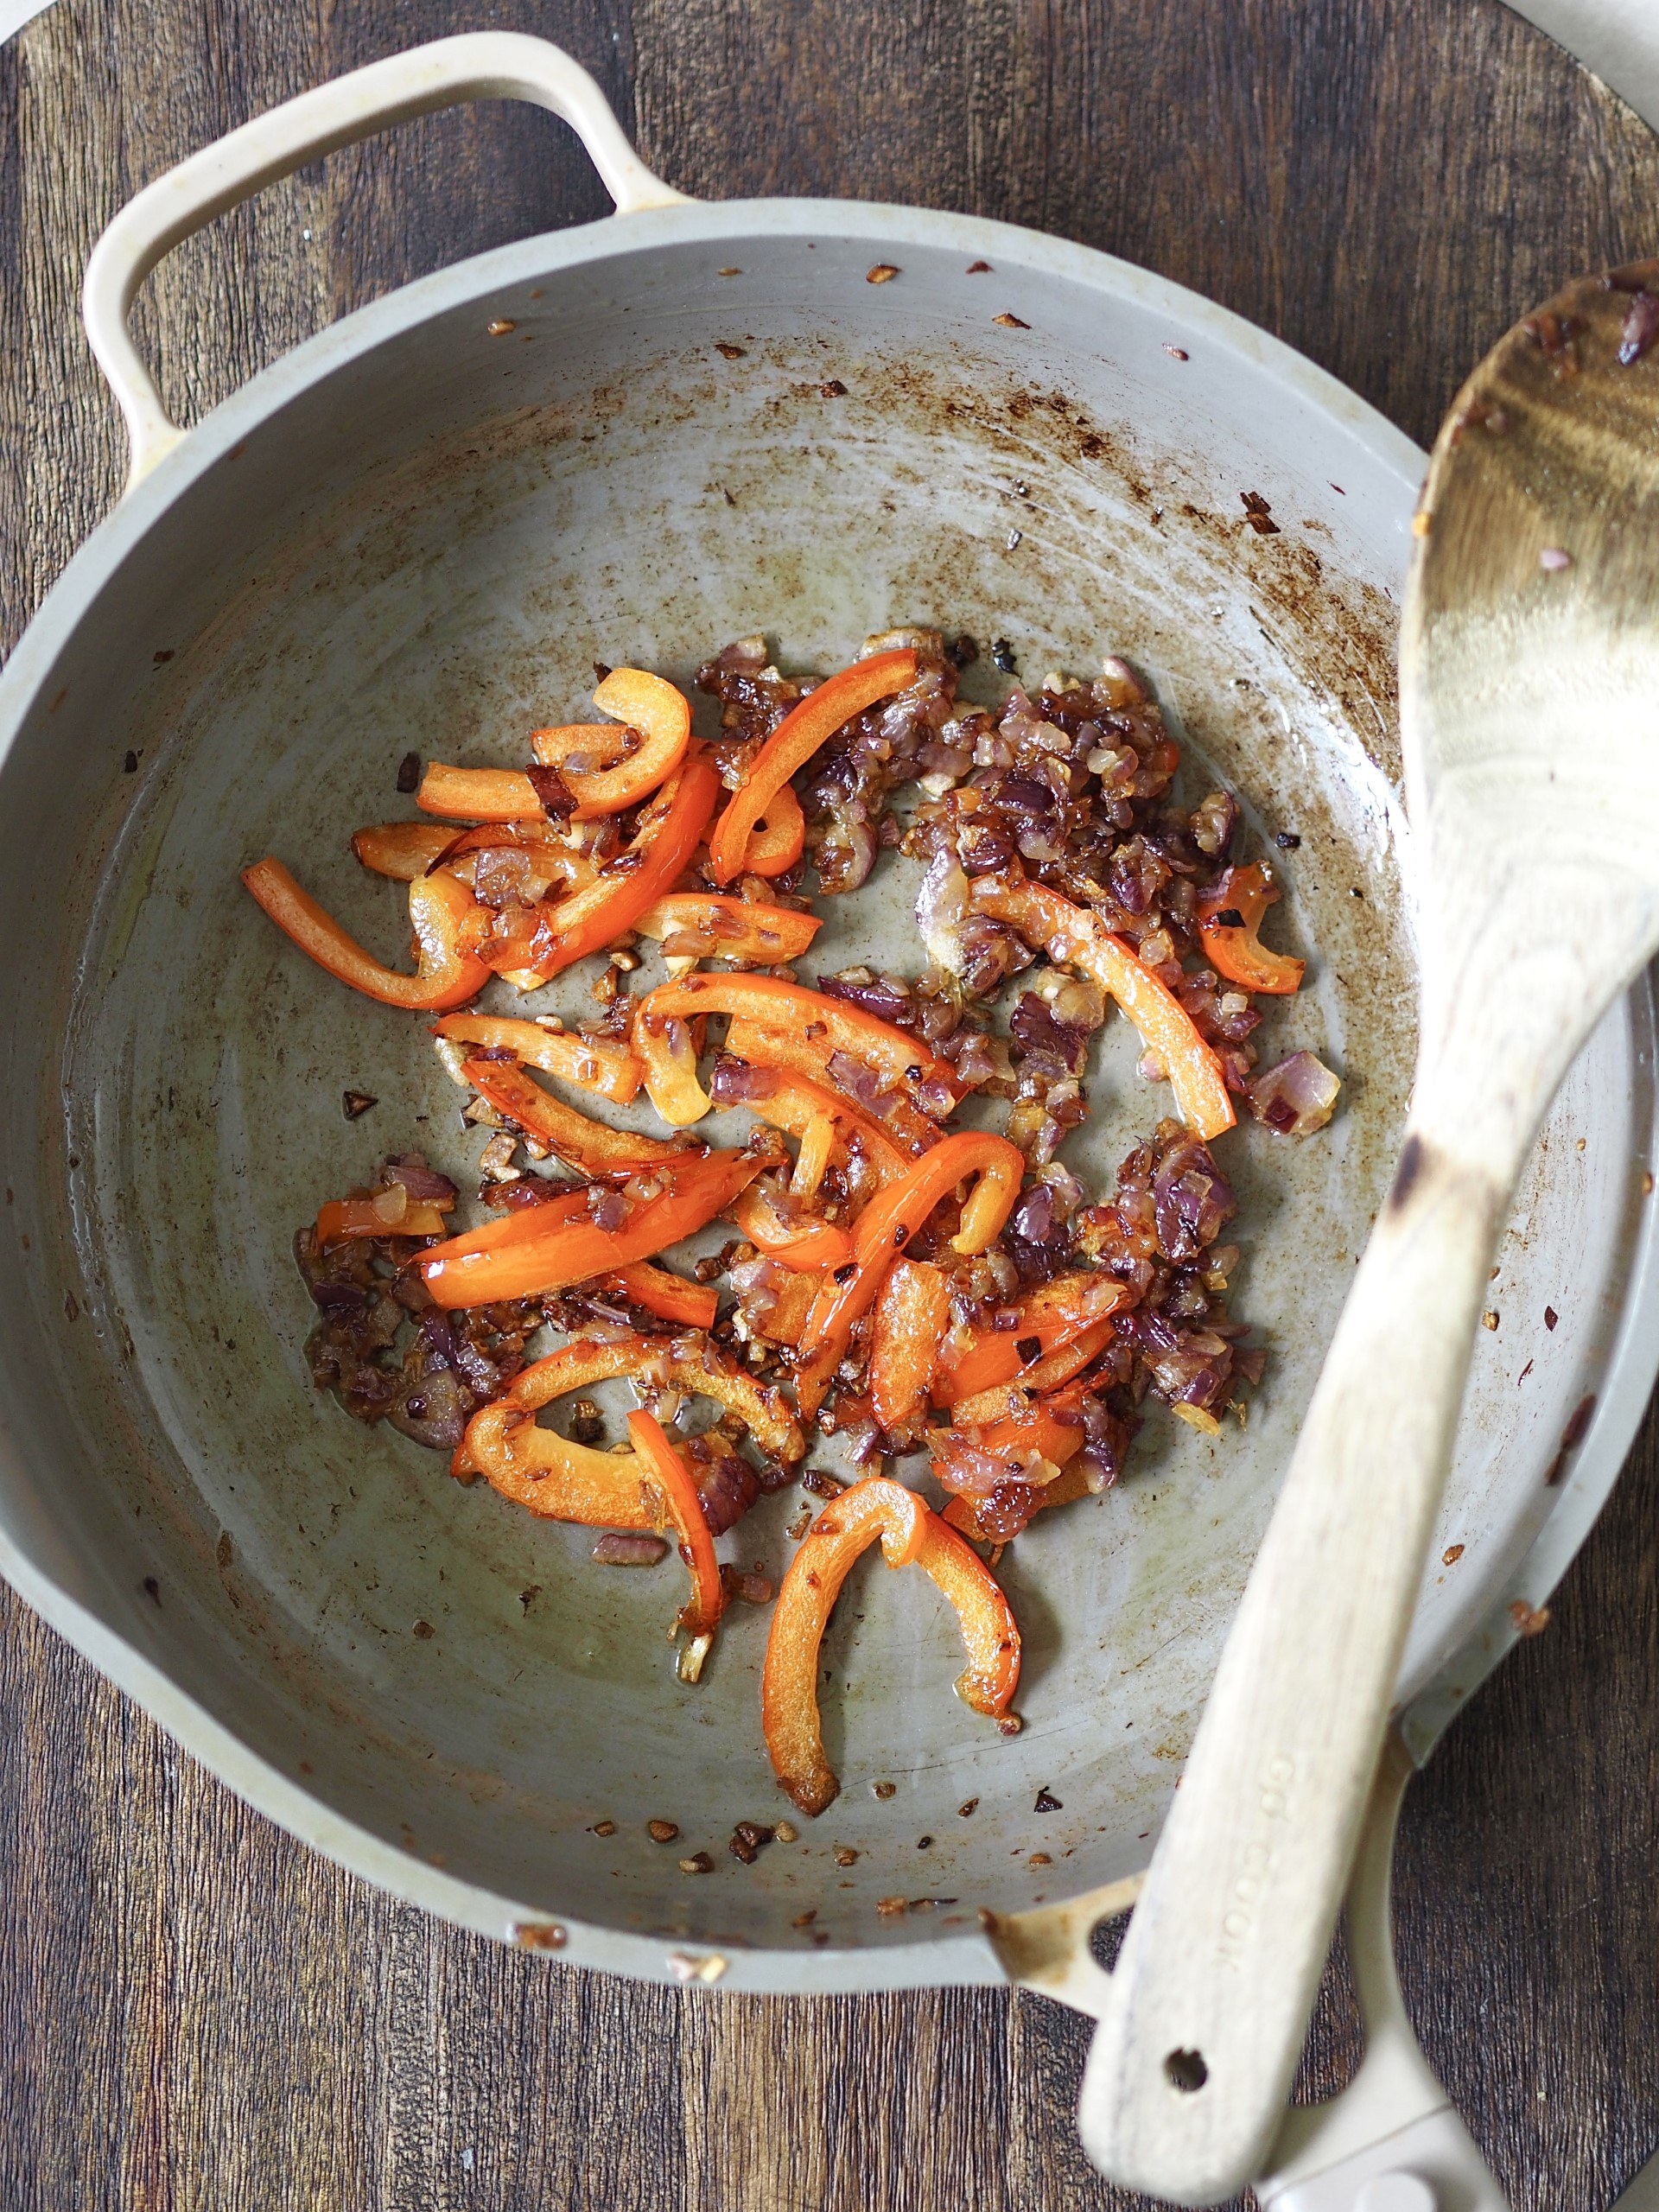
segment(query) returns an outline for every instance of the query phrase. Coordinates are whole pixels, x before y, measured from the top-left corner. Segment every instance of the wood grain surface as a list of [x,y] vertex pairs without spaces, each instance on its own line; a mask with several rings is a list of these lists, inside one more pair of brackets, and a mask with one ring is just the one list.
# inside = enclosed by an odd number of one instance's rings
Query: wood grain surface
[[[984,212],[1085,240],[1191,283],[1302,347],[1426,444],[1462,373],[1509,323],[1574,271],[1653,252],[1659,239],[1659,146],[1627,110],[1495,0],[62,0],[0,54],[0,650],[9,650],[63,563],[114,499],[124,462],[118,423],[86,350],[74,304],[89,245],[124,197],[198,144],[321,78],[435,35],[500,25],[551,35],[593,68],[652,165],[695,194],[842,194]],[[580,2208],[580,2212],[1128,2212],[1078,2152],[1072,2115],[1087,2028],[1046,2000],[960,1991],[813,2003],[669,1994],[506,1953],[383,1898],[250,1814],[8,1595],[0,1600],[0,2202],[5,2212],[258,2212]],[[1612,1504],[1559,1596],[1549,1631],[1522,1648],[1459,1722],[1408,1802],[1396,1873],[1403,1979],[1427,2050],[1522,2212],[1600,2212],[1659,2140],[1659,1435],[1650,1420]],[[320,325],[416,274],[515,236],[599,215],[603,195],[563,126],[524,108],[436,117],[323,162],[174,254],[143,295],[138,324],[186,420]],[[1351,2053],[1350,2025],[1334,1989],[1309,2050],[1308,2084],[1328,2090]]]

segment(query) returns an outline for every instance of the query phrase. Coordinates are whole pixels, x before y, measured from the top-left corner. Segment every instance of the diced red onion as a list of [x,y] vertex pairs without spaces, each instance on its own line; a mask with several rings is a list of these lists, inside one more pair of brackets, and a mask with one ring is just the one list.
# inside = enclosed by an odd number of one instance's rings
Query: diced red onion
[[456,1186],[449,1178],[429,1167],[419,1154],[410,1154],[388,1160],[384,1172],[385,1179],[402,1184],[410,1200],[418,1203],[454,1202],[458,1194]]
[[1253,1079],[1245,1085],[1245,1095],[1255,1116],[1279,1133],[1288,1135],[1306,1135],[1325,1126],[1332,1116],[1340,1087],[1340,1080],[1310,1052],[1299,1052]]
[[626,1199],[621,1192],[595,1182],[588,1187],[587,1204],[588,1215],[595,1227],[607,1233],[613,1233],[622,1228],[630,1218],[630,1209]]

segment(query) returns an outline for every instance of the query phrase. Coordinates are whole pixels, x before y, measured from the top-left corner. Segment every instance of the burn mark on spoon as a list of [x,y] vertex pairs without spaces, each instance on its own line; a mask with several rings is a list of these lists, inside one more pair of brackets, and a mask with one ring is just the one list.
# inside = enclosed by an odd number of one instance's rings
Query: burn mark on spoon
[[1408,1203],[1425,1163],[1426,1148],[1420,1136],[1414,1135],[1408,1138],[1402,1149],[1388,1203],[1389,1211],[1393,1213],[1403,1211]]

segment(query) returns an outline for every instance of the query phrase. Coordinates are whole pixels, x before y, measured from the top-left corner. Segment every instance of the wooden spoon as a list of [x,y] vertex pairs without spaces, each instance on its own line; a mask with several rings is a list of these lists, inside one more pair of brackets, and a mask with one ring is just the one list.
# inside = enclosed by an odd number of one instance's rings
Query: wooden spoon
[[1088,2152],[1118,2182],[1188,2204],[1225,2199],[1256,2171],[1287,2098],[1376,1761],[1444,1481],[1493,1249],[1545,1109],[1588,1033],[1659,947],[1659,261],[1574,283],[1504,337],[1466,383],[1437,440],[1421,505],[1402,641],[1402,728],[1421,910],[1421,1022],[1415,1090],[1394,1184],[1355,1279],[1104,2004],[1084,2086],[1079,2123]]

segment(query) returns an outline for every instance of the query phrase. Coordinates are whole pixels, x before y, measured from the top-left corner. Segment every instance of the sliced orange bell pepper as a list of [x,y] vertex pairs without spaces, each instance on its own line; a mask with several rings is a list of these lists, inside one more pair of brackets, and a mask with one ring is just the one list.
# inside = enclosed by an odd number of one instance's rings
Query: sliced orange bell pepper
[[616,1290],[635,1306],[662,1319],[701,1330],[710,1328],[717,1317],[719,1296],[715,1286],[696,1283],[646,1262],[636,1262],[601,1280],[605,1288]]
[[721,1014],[741,1017],[762,1028],[796,1036],[815,1052],[820,1081],[830,1055],[837,1050],[874,1069],[887,1085],[899,1090],[930,1077],[954,1084],[954,1069],[914,1037],[845,1001],[771,976],[696,972],[660,985],[640,1000],[640,1008],[686,1019],[697,1014]]
[[415,802],[426,813],[453,820],[498,823],[545,820],[544,805],[529,776],[521,771],[486,767],[469,768],[432,761],[426,766]]
[[[854,1140],[880,1181],[890,1181],[907,1172],[913,1156],[897,1128],[880,1122],[842,1093],[788,1065],[779,1085],[766,1096],[747,1102],[750,1109],[761,1120],[800,1139],[804,1147],[814,1125],[827,1120],[833,1125],[838,1150],[844,1154]],[[728,1028],[727,1049],[735,1057],[754,1065],[783,1068],[775,1035],[734,1019]],[[915,1109],[906,1110],[922,1135],[915,1150],[924,1151],[939,1140],[938,1128]]]
[[630,1439],[649,1482],[659,1491],[668,1515],[678,1533],[681,1552],[692,1577],[692,1594],[677,1623],[693,1636],[711,1634],[723,1609],[724,1592],[713,1541],[694,1478],[658,1421],[646,1411],[631,1411],[626,1417]]
[[409,883],[423,875],[443,857],[454,841],[454,832],[442,823],[398,822],[367,826],[354,832],[351,842],[353,852],[361,865],[383,876]]
[[[569,784],[570,772],[597,774],[630,760],[639,751],[645,734],[620,721],[540,727],[530,733],[532,755],[538,764],[558,766]],[[573,756],[585,760],[590,765],[583,771],[566,772],[565,762]]]
[[632,925],[642,934],[662,941],[666,957],[728,958],[775,964],[797,958],[807,950],[822,925],[820,918],[810,913],[728,894],[676,893],[658,901]]
[[714,1545],[694,1478],[653,1415],[632,1411],[626,1416],[633,1451],[622,1454],[596,1451],[537,1426],[532,1414],[504,1399],[487,1407],[469,1423],[465,1443],[468,1471],[482,1471],[499,1491],[543,1517],[620,1529],[673,1529],[692,1577],[692,1594],[677,1623],[695,1635],[710,1633],[723,1607],[724,1592]]
[[400,1213],[391,1216],[378,1208],[374,1198],[361,1198],[327,1202],[320,1209],[315,1230],[318,1244],[321,1249],[346,1241],[399,1236],[443,1236],[448,1226],[442,1211],[429,1202],[407,1202]]
[[785,1073],[787,1084],[768,1097],[750,1102],[751,1111],[797,1135],[804,1134],[794,1120],[782,1121],[781,1114],[799,1112],[798,1101],[810,1098],[823,1110],[833,1111],[842,1145],[856,1132],[865,1154],[884,1179],[907,1170],[912,1160],[939,1141],[939,1125],[899,1093],[892,1093],[884,1118],[878,1118],[830,1082],[821,1041],[735,1015],[729,1023],[725,1050],[747,1064]]
[[611,1039],[585,1038],[581,1033],[550,1031],[535,1021],[513,1017],[471,1014],[449,1014],[434,1025],[434,1033],[465,1045],[512,1052],[521,1062],[626,1104],[639,1090],[644,1072],[637,1058],[625,1046]]
[[1066,1393],[1027,1402],[1015,1391],[984,1393],[980,1412],[992,1417],[967,1423],[960,1420],[951,1430],[934,1431],[930,1440],[935,1456],[948,1463],[953,1443],[964,1444],[982,1453],[1007,1459],[1008,1476],[1019,1478],[1039,1459],[1054,1468],[1063,1468],[1081,1447],[1086,1433],[1077,1393]]
[[609,944],[675,884],[690,860],[711,815],[721,787],[712,767],[694,750],[642,813],[633,842],[603,868],[595,881],[557,903],[539,907],[532,936],[505,952],[497,964],[548,980],[587,955]]
[[619,1376],[647,1377],[690,1395],[702,1395],[719,1403],[747,1429],[763,1452],[790,1464],[804,1456],[804,1437],[780,1393],[732,1365],[713,1344],[677,1351],[675,1340],[631,1333],[605,1340],[576,1338],[520,1372],[504,1395],[473,1419],[467,1435],[485,1414],[504,1408],[514,1414],[532,1414],[557,1398]]
[[839,1783],[824,1753],[817,1697],[818,1657],[822,1639],[844,1580],[855,1560],[879,1539],[889,1567],[900,1567],[918,1557],[929,1511],[919,1497],[895,1481],[874,1476],[852,1486],[820,1515],[792,1559],[779,1592],[767,1642],[762,1686],[763,1730],[771,1761],[783,1787],[799,1809],[813,1816],[825,1809],[839,1792]]
[[712,1220],[767,1163],[752,1154],[715,1152],[658,1166],[652,1173],[666,1185],[662,1195],[636,1206],[625,1224],[608,1230],[566,1210],[572,1201],[561,1199],[448,1241],[421,1255],[420,1272],[434,1302],[448,1308],[528,1297],[613,1272],[636,1260],[651,1257]]
[[890,1567],[914,1562],[925,1571],[957,1611],[969,1664],[957,1683],[957,1694],[976,1710],[995,1716],[1006,1713],[1018,1681],[1020,1636],[1003,1593],[988,1570],[961,1537],[901,1484],[876,1476],[852,1486],[821,1514],[795,1554],[780,1587],[768,1637],[762,1686],[763,1732],[775,1773],[790,1798],[808,1815],[820,1815],[839,1793],[839,1783],[825,1756],[817,1697],[818,1661],[823,1636],[844,1580],[855,1560],[879,1537]]
[[728,1216],[745,1236],[766,1255],[798,1272],[815,1274],[847,1264],[853,1257],[853,1242],[844,1229],[810,1216],[781,1210],[771,1194],[756,1183],[745,1191],[728,1211]]
[[1178,999],[1094,913],[1042,885],[987,874],[974,879],[969,895],[974,910],[1010,924],[1030,941],[1044,944],[1051,960],[1084,971],[1116,1000],[1166,1072],[1183,1121],[1207,1141],[1235,1124],[1236,1116],[1217,1055],[1205,1041]]
[[957,1694],[972,1710],[998,1718],[1007,1711],[1018,1683],[1020,1663],[1020,1636],[1005,1595],[984,1564],[956,1532],[930,1511],[915,1563],[926,1573],[957,1613],[969,1664],[955,1683]]
[[905,1429],[923,1410],[939,1351],[951,1324],[951,1302],[946,1281],[938,1268],[899,1258],[893,1262],[876,1301],[869,1363],[869,1391],[875,1421],[889,1434]]
[[937,1403],[952,1403],[1001,1384],[1026,1379],[1022,1374],[1112,1315],[1128,1302],[1129,1292],[1112,1277],[1098,1272],[1072,1271],[1055,1277],[1027,1294],[1017,1304],[1018,1322],[1011,1330],[982,1330],[958,1360],[942,1363],[932,1392]]
[[[593,725],[542,729],[532,733],[531,746],[537,761],[559,767],[568,787],[578,803],[572,819],[584,820],[632,806],[660,786],[681,763],[690,741],[691,709],[684,696],[665,679],[643,670],[619,667],[605,677],[594,694],[594,703],[621,727]],[[644,741],[613,754],[605,768],[566,772],[563,763],[573,756],[593,753],[599,742],[625,738],[632,731]]]
[[792,786],[785,782],[767,804],[761,817],[755,823],[743,861],[743,872],[771,880],[784,874],[800,860],[804,848],[805,823],[803,810]]
[[384,1003],[418,1010],[440,1010],[457,1006],[476,995],[488,978],[489,968],[463,949],[467,925],[480,911],[467,887],[442,874],[411,880],[409,889],[410,920],[417,948],[418,974],[410,977],[385,967],[364,950],[274,857],[268,857],[242,871],[242,880],[258,904],[301,950],[343,982]]
[[854,1270],[842,1281],[832,1276],[820,1287],[800,1345],[804,1363],[796,1375],[797,1402],[804,1415],[815,1412],[850,1342],[852,1325],[868,1310],[905,1243],[963,1179],[973,1173],[978,1179],[963,1211],[951,1248],[965,1257],[983,1251],[998,1236],[1017,1197],[1026,1163],[1017,1147],[988,1132],[965,1129],[946,1136],[913,1164],[906,1176],[884,1188],[868,1203],[854,1228]]
[[659,1511],[637,1454],[619,1455],[585,1446],[542,1427],[509,1396],[493,1402],[473,1416],[452,1466],[458,1474],[481,1472],[499,1492],[541,1517],[622,1529],[646,1529],[658,1525]]
[[778,1288],[775,1300],[762,1319],[753,1323],[753,1333],[767,1342],[793,1348],[798,1345],[817,1290],[817,1277],[809,1274],[788,1273]]
[[1116,1330],[1110,1316],[1092,1323],[1018,1373],[1016,1379],[986,1387],[951,1402],[951,1418],[957,1425],[998,1419],[1011,1400],[1055,1390],[1078,1373],[1112,1340]]
[[1300,959],[1272,951],[1259,942],[1259,926],[1268,906],[1281,896],[1264,865],[1230,868],[1217,891],[1197,906],[1200,934],[1211,964],[1222,976],[1251,991],[1276,995],[1294,994],[1300,987],[1306,964]]
[[753,830],[793,775],[849,721],[874,703],[905,689],[916,677],[916,652],[907,648],[871,656],[837,673],[803,698],[772,733],[746,771],[743,784],[728,804],[709,842],[710,868],[716,881],[724,885],[745,869]]
[[797,1157],[790,1175],[789,1190],[791,1197],[804,1204],[810,1204],[816,1196],[832,1162],[836,1143],[836,1120],[831,1112],[821,1111],[811,1116],[801,1134]]
[[629,1130],[616,1129],[594,1121],[552,1096],[513,1063],[469,1058],[462,1065],[467,1078],[489,1104],[580,1171],[591,1176],[630,1165],[641,1169],[647,1164],[683,1160],[688,1153],[661,1140]]
[[657,1113],[673,1127],[687,1127],[703,1118],[712,1109],[712,1101],[697,1074],[698,1048],[691,1025],[677,1016],[654,1012],[646,999],[636,1014],[631,1031],[633,1051],[643,1070],[645,1087]]

